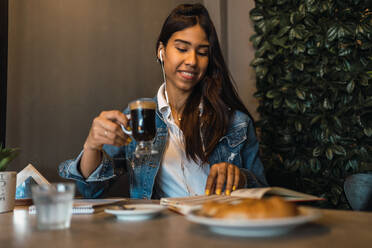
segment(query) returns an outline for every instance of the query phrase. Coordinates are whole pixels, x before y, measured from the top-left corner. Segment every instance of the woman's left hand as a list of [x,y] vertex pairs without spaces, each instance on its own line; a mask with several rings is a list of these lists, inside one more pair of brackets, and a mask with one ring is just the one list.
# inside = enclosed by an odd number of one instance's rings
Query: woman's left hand
[[225,194],[230,195],[232,190],[236,190],[237,188],[241,187],[244,182],[243,176],[238,167],[232,164],[225,162],[215,164],[211,166],[210,171],[208,176],[205,190],[205,194],[208,195],[213,194],[214,192],[218,195],[220,195],[222,191],[224,184],[225,186]]

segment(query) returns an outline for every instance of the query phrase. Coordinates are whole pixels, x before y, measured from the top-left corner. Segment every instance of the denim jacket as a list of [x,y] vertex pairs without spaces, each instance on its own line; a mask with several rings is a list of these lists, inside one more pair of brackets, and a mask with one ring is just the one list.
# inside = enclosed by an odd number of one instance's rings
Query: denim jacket
[[[128,146],[117,147],[109,145],[103,145],[103,157],[102,162],[88,178],[84,179],[78,169],[83,151],[75,160],[67,160],[59,165],[59,172],[60,176],[68,179],[73,179],[77,181],[77,188],[84,197],[89,198],[97,198],[110,186],[110,182],[114,177],[124,173],[129,173],[130,189],[130,197],[148,199],[162,197],[156,194],[156,189],[154,189],[155,179],[161,163],[168,136],[167,126],[163,120],[161,114],[157,109],[156,116],[156,124],[157,132],[153,144],[158,154],[137,158],[133,154],[137,143],[133,140]],[[267,186],[263,167],[258,155],[259,151],[259,145],[255,135],[255,132],[252,120],[245,114],[239,111],[235,111],[226,135],[222,137],[209,158],[209,165],[222,162],[227,162],[238,166],[245,176],[246,182],[246,187],[260,187]],[[126,109],[124,113],[129,112]]]

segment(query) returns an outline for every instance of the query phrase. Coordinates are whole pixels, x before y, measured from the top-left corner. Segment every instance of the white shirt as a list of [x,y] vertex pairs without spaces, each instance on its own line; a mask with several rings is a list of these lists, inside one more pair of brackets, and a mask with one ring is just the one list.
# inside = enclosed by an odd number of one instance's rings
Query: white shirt
[[188,160],[186,156],[183,133],[181,129],[176,125],[172,115],[170,106],[167,101],[165,85],[164,83],[159,89],[157,95],[159,112],[162,114],[163,120],[166,124],[168,129],[168,137],[166,146],[156,180],[160,195],[163,197],[179,197],[201,195],[205,194],[205,188],[206,182],[209,172],[209,164],[202,164],[201,160],[197,163],[192,160]]

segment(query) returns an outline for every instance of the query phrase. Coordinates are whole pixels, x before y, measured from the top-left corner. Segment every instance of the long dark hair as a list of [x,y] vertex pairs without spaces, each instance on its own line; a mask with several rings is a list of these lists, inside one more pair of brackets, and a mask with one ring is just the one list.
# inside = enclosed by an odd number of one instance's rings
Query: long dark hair
[[[188,98],[183,112],[180,127],[183,132],[185,139],[187,157],[195,161],[199,158],[204,163],[208,162],[208,158],[221,138],[227,131],[230,119],[235,110],[239,110],[245,113],[251,117],[248,111],[240,99],[233,84],[233,81],[222,55],[216,31],[206,8],[200,4],[183,4],[175,8],[170,14],[165,21],[156,44],[156,52],[161,43],[166,47],[168,41],[172,35],[176,32],[199,24],[205,32],[210,44],[209,49],[209,61],[206,73],[199,83],[195,86],[193,91]],[[201,101],[203,105],[203,113],[201,117],[199,115],[199,105]],[[201,132],[197,131],[201,127]]]

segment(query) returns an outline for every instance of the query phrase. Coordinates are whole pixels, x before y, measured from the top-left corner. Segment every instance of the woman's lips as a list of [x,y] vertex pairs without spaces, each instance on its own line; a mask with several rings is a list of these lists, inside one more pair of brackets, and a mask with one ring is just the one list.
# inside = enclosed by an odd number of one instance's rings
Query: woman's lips
[[193,80],[197,75],[196,73],[192,72],[183,71],[179,71],[179,73],[183,79],[184,78],[186,80]]

